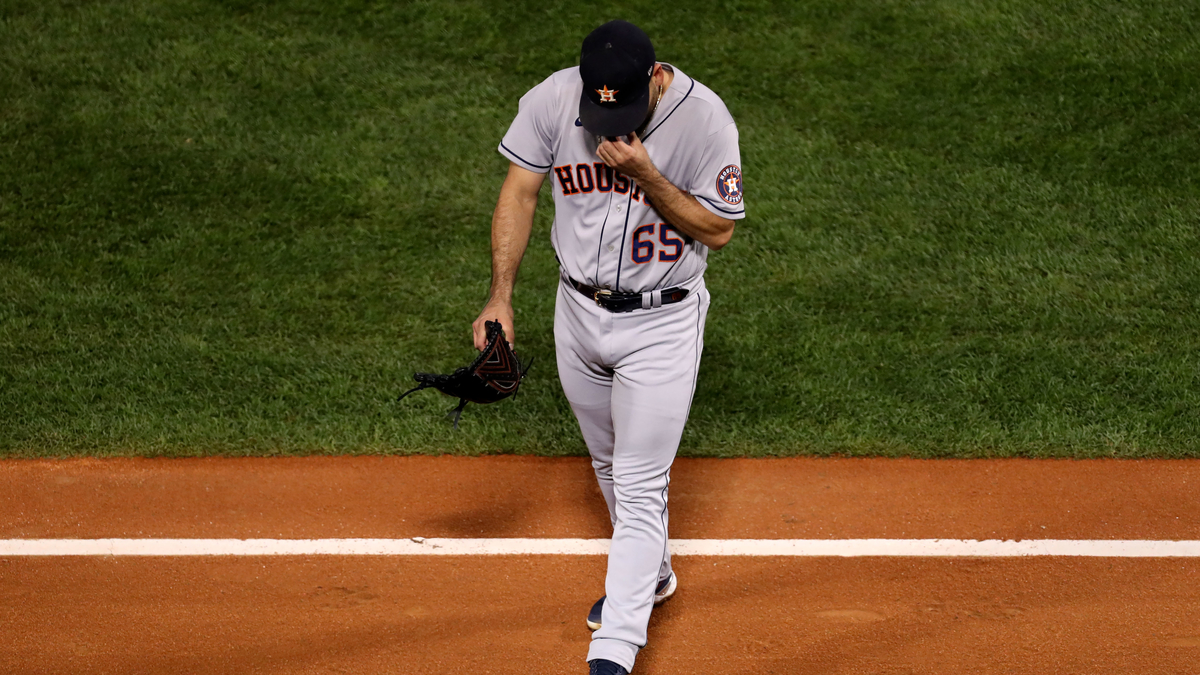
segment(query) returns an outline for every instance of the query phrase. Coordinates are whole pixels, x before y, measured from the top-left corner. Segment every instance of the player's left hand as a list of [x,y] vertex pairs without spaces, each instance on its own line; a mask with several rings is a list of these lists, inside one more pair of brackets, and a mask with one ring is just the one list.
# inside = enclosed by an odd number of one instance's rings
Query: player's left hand
[[657,171],[650,159],[647,151],[635,132],[630,132],[628,142],[619,137],[614,140],[605,139],[597,148],[597,156],[608,166],[618,170],[623,174],[637,181],[642,182]]

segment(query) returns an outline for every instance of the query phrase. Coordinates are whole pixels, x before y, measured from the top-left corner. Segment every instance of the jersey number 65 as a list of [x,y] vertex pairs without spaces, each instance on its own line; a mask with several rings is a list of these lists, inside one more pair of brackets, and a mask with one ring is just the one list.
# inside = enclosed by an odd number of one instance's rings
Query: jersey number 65
[[682,253],[684,245],[683,240],[673,236],[676,232],[670,225],[664,222],[639,226],[633,233],[631,255],[633,262],[640,264],[650,262],[654,257],[656,246],[654,239],[654,231],[658,230],[658,260],[664,262],[673,262],[679,259]]

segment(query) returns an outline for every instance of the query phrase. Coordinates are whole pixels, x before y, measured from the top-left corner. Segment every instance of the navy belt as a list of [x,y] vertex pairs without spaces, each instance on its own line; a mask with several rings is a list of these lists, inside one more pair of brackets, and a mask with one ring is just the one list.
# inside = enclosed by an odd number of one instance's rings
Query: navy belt
[[618,313],[630,312],[640,309],[650,309],[664,305],[676,303],[684,299],[689,293],[688,289],[678,287],[641,293],[630,293],[616,292],[587,285],[568,277],[569,283],[580,293],[595,301],[597,305],[611,312]]

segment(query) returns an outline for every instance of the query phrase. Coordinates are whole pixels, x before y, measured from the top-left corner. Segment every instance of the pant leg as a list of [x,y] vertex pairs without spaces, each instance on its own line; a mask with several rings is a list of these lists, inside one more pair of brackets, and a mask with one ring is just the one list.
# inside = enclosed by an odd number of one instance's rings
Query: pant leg
[[560,283],[557,300],[554,326],[557,364],[561,384],[579,424],[582,435],[589,452],[596,477],[610,514],[610,524],[616,525],[616,504],[612,471],[615,438],[611,407],[613,371],[604,364],[603,349],[606,334],[611,332],[612,319],[584,306],[570,295],[577,292]]
[[703,344],[703,331],[708,305],[707,291],[701,287],[693,297],[684,302],[652,310],[615,316],[614,338],[623,348],[614,367],[611,403],[614,437],[612,470],[616,508],[615,526],[609,557],[602,628],[594,633],[588,659],[606,658],[631,670],[638,650],[646,644],[646,630],[653,603],[654,589],[663,571],[669,573],[667,501],[670,470],[689,413]]

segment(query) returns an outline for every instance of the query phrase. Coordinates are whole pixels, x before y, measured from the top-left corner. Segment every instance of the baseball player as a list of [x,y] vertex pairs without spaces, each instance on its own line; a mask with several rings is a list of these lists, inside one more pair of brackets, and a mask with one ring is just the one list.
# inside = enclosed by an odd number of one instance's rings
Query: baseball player
[[511,163],[493,215],[491,296],[473,326],[476,347],[486,343],[485,320],[500,320],[510,341],[514,339],[512,296],[517,270],[529,240],[539,188],[550,175],[556,215],[550,237],[561,267],[554,326],[559,378],[581,429],[614,526],[604,596],[594,604],[587,621],[594,631],[587,659],[592,675],[623,675],[632,670],[638,650],[645,645],[651,608],[674,593],[677,584],[668,552],[667,501],[670,470],[692,402],[702,349],[709,297],[703,278],[708,252],[726,245],[744,211],[737,127],[717,94],[671,65],[657,62],[651,41],[637,26],[616,20],[597,28],[583,40],[579,66],[556,72],[521,97],[518,112],[498,149]]

